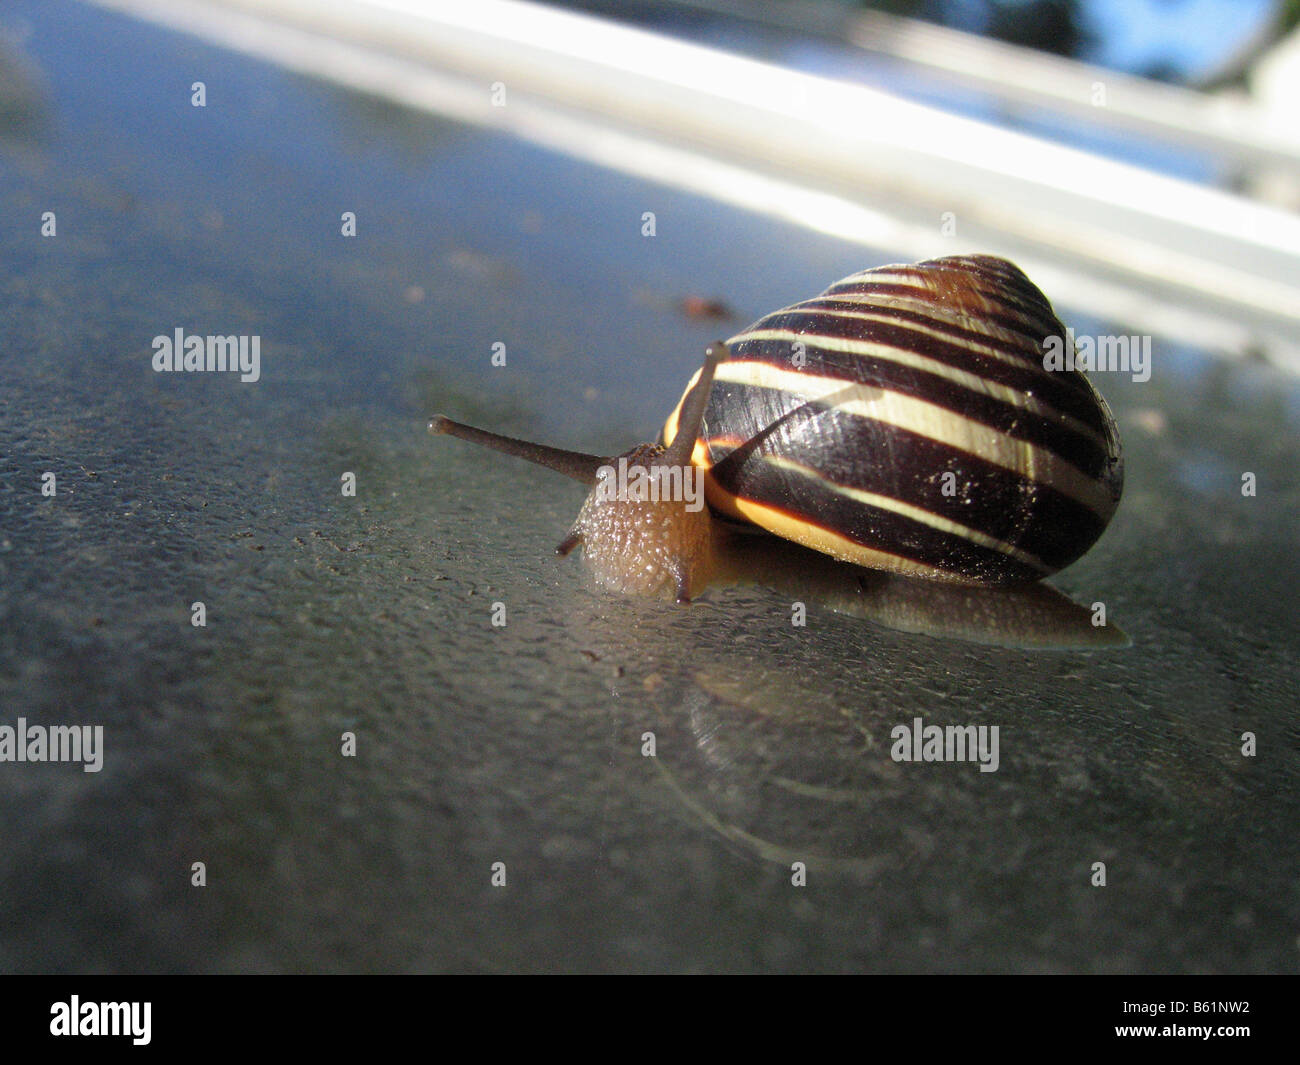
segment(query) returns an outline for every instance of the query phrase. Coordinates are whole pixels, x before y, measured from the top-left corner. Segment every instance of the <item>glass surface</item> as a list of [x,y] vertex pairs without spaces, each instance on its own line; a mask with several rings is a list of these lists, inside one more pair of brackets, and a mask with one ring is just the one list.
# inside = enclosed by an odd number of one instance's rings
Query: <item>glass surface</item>
[[[580,561],[551,554],[580,507],[580,485],[424,430],[435,411],[558,445],[611,454],[655,435],[709,341],[858,269],[899,259],[533,149],[503,135],[404,112],[100,11],[57,1],[6,8],[25,39],[0,48],[0,231],[6,253],[0,273],[0,721],[103,725],[104,767],[0,763],[0,967],[6,971],[669,970],[1239,971],[1296,969],[1297,777],[1297,381],[1272,369],[1156,340],[1151,381],[1097,375],[1126,443],[1126,497],[1101,543],[1051,583],[1086,610],[1101,602],[1132,645],[1060,652],[909,632],[904,610],[854,616],[810,600],[805,627],[792,626],[792,595],[757,584],[713,587],[691,607],[611,596],[587,586]],[[260,335],[260,376],[154,372],[152,339],[184,332]],[[919,717],[927,724],[999,727],[1000,767],[895,762],[890,731]],[[1129,333],[1048,292],[1078,333]],[[731,319],[690,316],[690,298],[723,302]],[[656,212],[658,236],[639,235],[644,210]],[[190,106],[194,81],[206,82],[207,108]],[[44,211],[56,212],[57,236],[39,234]],[[357,236],[340,235],[345,211],[357,213]],[[200,860],[209,886],[189,885]]]

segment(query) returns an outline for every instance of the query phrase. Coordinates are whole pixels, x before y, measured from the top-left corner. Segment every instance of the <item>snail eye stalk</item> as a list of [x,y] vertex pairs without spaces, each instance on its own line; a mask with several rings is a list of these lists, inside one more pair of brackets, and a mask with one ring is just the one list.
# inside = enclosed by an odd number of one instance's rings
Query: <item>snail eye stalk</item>
[[498,434],[466,424],[457,422],[443,415],[437,415],[429,422],[428,431],[436,435],[448,435],[492,449],[548,468],[586,484],[594,484],[598,468],[610,460],[585,453],[560,449]]

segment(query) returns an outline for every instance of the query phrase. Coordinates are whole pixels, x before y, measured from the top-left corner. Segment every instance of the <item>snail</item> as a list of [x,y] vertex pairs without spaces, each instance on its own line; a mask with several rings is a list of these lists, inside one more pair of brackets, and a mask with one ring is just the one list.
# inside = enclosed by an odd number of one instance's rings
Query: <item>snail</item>
[[[598,584],[630,593],[658,594],[667,589],[684,603],[707,581],[731,522],[760,529],[849,563],[905,575],[972,584],[1036,581],[1074,562],[1098,540],[1115,511],[1122,493],[1123,465],[1116,421],[1083,372],[1046,368],[1044,342],[1067,334],[1043,293],[1012,262],[983,254],[866,269],[832,285],[821,295],[767,315],[726,342],[714,343],[666,422],[660,440],[608,459],[505,437],[437,416],[428,428],[533,461],[593,486],[570,532],[556,549],[563,557],[579,544]],[[701,475],[708,506],[693,509],[686,497]]]

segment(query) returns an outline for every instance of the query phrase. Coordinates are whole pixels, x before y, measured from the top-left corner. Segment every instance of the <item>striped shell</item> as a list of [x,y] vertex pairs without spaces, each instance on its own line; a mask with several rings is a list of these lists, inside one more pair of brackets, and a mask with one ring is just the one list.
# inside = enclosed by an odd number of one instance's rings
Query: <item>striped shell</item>
[[[715,510],[816,550],[872,568],[934,578],[973,582],[1039,579],[1074,562],[1098,539],[1118,505],[1124,475],[1115,419],[1083,373],[1044,369],[1044,341],[1067,333],[1045,297],[1014,264],[993,256],[967,256],[865,270],[833,285],[818,297],[767,315],[728,341],[731,357],[719,367],[691,462],[706,469],[706,497]],[[675,436],[680,403],[663,428],[666,443]]]

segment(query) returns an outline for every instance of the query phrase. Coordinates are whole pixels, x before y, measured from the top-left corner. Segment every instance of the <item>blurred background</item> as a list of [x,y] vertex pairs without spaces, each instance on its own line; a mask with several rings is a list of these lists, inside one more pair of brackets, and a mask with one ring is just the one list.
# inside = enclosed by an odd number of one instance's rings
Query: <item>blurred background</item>
[[[9,0],[0,19],[0,722],[103,724],[105,767],[0,763],[0,969],[26,972],[477,971],[1295,972],[1300,951],[1296,700],[1300,383],[1300,45],[1297,4],[1220,0],[537,4],[400,0]],[[1128,476],[1119,514],[1094,550],[1050,582],[1085,613],[1100,601],[1129,646],[1063,642],[988,605],[910,591],[841,600],[808,592],[808,626],[791,627],[792,592],[769,581],[713,588],[687,610],[609,596],[551,555],[583,498],[579,485],[424,432],[436,410],[515,435],[610,455],[655,436],[708,343],[865,267],[970,251],[1006,255],[1023,267],[1078,335],[1150,335],[1152,375],[1094,374],[1121,427]],[[1001,728],[1000,770],[891,760],[890,729],[914,719]],[[151,342],[174,331],[261,337],[261,379],[153,372]]]

